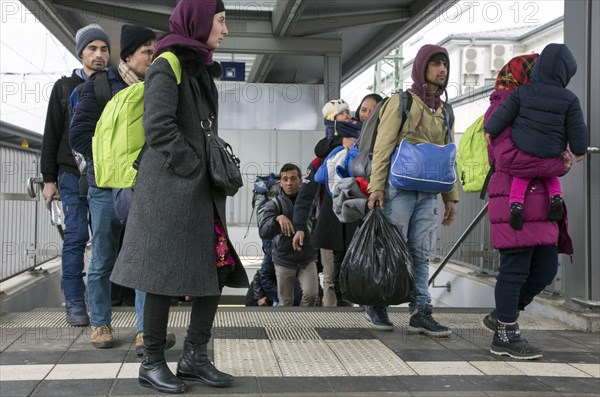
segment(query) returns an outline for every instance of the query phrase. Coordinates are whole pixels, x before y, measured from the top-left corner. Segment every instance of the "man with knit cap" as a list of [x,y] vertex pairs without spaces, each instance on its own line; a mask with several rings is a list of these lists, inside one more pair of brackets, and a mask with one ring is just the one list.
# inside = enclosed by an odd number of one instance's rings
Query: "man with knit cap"
[[[380,122],[373,153],[372,168],[368,190],[370,208],[378,205],[388,220],[397,225],[406,240],[413,261],[414,271],[414,286],[409,307],[412,314],[408,328],[409,333],[423,333],[430,336],[439,337],[449,336],[452,332],[449,328],[438,323],[432,316],[431,298],[428,289],[429,267],[429,258],[434,244],[438,221],[437,208],[437,193],[397,189],[388,184],[391,154],[401,141],[405,139],[411,143],[433,143],[439,145],[449,144],[448,129],[453,133],[453,125],[446,125],[453,122],[449,116],[449,105],[441,100],[442,94],[446,93],[449,71],[449,60],[447,51],[441,47],[433,45],[425,45],[418,52],[413,65],[412,74],[413,86],[407,91],[413,101],[405,121],[399,111],[400,94],[392,95],[380,112]],[[392,331],[393,325],[388,318],[386,306],[373,306],[366,308],[368,316],[376,329]],[[442,225],[450,226],[456,218],[456,204],[458,200],[457,186],[451,192],[441,194],[445,207]]]
[[43,138],[41,161],[41,170],[44,182],[43,195],[48,206],[53,199],[60,199],[63,205],[65,229],[62,253],[62,283],[66,306],[66,320],[70,326],[87,326],[89,322],[85,300],[84,267],[84,253],[86,244],[89,238],[87,217],[88,211],[86,199],[79,196],[79,180],[80,174],[68,141],[69,112],[68,103],[71,92],[91,75],[106,68],[110,50],[110,40],[99,25],[91,24],[80,29],[76,35],[75,52],[82,62],[82,68],[73,70],[71,76],[61,78],[54,84],[49,101]]
[[[88,299],[90,311],[90,320],[92,328],[91,343],[95,348],[108,348],[113,346],[114,341],[111,324],[111,288],[110,277],[119,249],[119,244],[123,227],[116,216],[113,201],[112,189],[98,188],[95,181],[92,154],[92,137],[97,123],[106,104],[100,103],[95,90],[95,79],[98,74],[83,85],[69,132],[69,141],[73,149],[83,154],[88,162],[88,199],[92,220],[92,258],[88,271]],[[151,62],[156,40],[155,32],[142,26],[123,25],[121,37],[121,59],[118,68],[111,67],[106,70],[107,78],[112,96],[129,85],[142,81]],[[139,314],[143,309],[139,304],[136,295],[136,310]]]

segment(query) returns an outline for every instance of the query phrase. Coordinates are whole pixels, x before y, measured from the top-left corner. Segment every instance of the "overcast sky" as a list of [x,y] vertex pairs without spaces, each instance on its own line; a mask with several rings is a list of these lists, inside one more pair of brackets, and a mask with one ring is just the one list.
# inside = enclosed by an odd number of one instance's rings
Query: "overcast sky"
[[[74,68],[80,67],[79,60],[70,54],[18,0],[0,0],[1,12],[0,41],[0,76],[1,96],[0,119],[41,134],[43,130],[48,100],[54,82],[63,75],[69,75]],[[527,1],[496,0],[498,1],[462,1],[424,29],[404,50],[405,61],[411,60],[421,44],[438,42],[450,34],[492,30],[518,26],[543,24],[563,14],[563,0]],[[342,95],[355,107],[364,94],[368,93],[367,86],[373,83],[373,71],[370,69],[342,90]],[[475,6],[467,11],[466,3],[470,3]]]
[[42,133],[46,114],[48,98],[55,81],[63,75],[70,74],[73,69],[79,67],[80,62],[66,50],[64,46],[51,34],[47,30],[19,1],[11,0],[0,0],[1,19],[0,34],[1,45],[0,50],[0,69],[1,101],[0,118],[4,121],[29,129],[35,132]]

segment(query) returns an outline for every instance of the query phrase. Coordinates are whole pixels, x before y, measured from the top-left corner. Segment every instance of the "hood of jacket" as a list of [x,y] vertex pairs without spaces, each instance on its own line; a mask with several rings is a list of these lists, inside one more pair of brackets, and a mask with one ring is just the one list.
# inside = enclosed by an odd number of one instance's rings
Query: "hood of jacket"
[[574,76],[577,70],[577,64],[573,55],[567,46],[563,44],[557,44],[553,43],[546,46],[543,50],[533,68],[531,73],[531,77],[533,81],[561,87],[566,87],[569,83],[570,79]]
[[428,62],[434,55],[443,54],[449,59],[448,53],[446,49],[442,47],[434,45],[426,45],[421,47],[416,56],[414,61],[411,75],[413,82],[411,89],[411,91],[421,98],[430,108],[435,109],[439,107],[441,102],[440,97],[446,92],[446,88],[448,84],[448,77],[450,74],[450,64],[447,65],[447,77],[443,86],[439,86],[436,92],[432,94],[427,91],[426,73]]

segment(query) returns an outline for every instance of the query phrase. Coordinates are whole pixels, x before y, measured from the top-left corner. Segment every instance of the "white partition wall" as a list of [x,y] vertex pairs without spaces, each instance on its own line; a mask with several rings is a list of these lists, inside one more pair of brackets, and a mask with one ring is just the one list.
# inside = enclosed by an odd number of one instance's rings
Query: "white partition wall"
[[253,184],[255,176],[278,172],[282,165],[289,162],[297,164],[304,171],[314,156],[314,146],[324,135],[324,129],[321,110],[324,103],[323,85],[253,84],[221,82],[216,85],[219,91],[219,133],[232,146],[235,153],[241,160],[241,169],[245,179],[245,186],[236,196],[228,200],[228,222],[232,225],[246,225],[251,215],[251,203]]
[[266,175],[272,172],[277,174],[284,163],[296,163],[304,173],[309,163],[314,157],[314,146],[324,135],[324,131],[276,130],[220,130],[220,135],[231,144],[236,154],[241,160],[241,169],[243,174],[245,186],[232,198],[228,199],[227,206],[227,215],[228,223],[233,226],[241,225],[245,226],[250,218],[253,183],[257,175]]

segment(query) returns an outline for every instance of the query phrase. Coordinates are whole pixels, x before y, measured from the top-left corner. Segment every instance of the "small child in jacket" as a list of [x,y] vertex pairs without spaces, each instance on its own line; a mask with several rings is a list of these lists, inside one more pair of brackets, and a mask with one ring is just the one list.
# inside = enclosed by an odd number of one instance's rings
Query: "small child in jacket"
[[[570,80],[576,73],[577,65],[574,57],[566,45],[552,43],[545,47],[535,64],[531,73],[532,83],[519,86],[506,100],[491,117],[485,125],[486,141],[498,135],[512,122],[512,140],[519,149],[529,154],[542,158],[558,158],[567,148],[567,144],[579,163],[587,152],[588,134],[579,101],[576,95],[566,88]],[[523,203],[530,179],[513,176],[509,199],[510,207],[510,224],[513,229],[521,230],[523,226]],[[562,190],[558,176],[544,179],[551,200],[547,220],[558,221],[562,218],[563,202]]]
[[338,99],[327,102],[323,107],[322,112],[324,119],[324,124],[326,128],[327,138],[331,140],[338,137],[356,139],[360,133],[362,123],[352,117],[350,111],[348,103],[342,99]]

